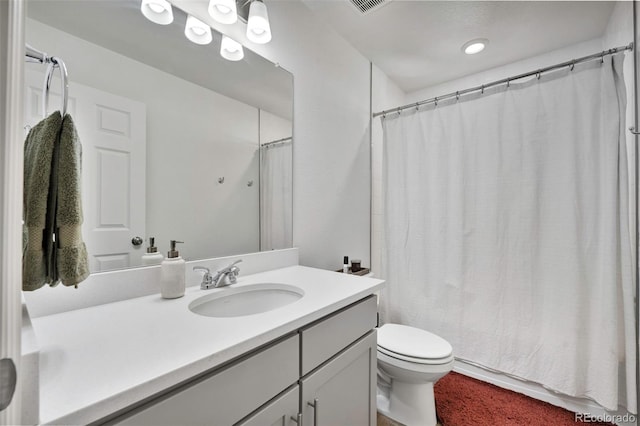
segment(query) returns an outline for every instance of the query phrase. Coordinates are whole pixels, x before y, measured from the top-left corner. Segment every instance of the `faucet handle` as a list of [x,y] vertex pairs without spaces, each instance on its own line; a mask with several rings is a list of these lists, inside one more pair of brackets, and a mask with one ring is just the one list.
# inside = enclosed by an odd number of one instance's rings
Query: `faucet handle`
[[196,271],[200,270],[205,271],[205,275],[208,274],[210,274],[210,269],[208,267],[200,266],[197,266],[193,267],[193,270]]
[[237,282],[237,278],[239,274],[240,270],[237,266],[234,265],[233,267],[232,265],[227,274],[227,275],[231,284],[235,284]]
[[196,266],[192,268],[195,271],[201,270],[206,272],[203,275],[201,285],[201,289],[207,289],[211,288],[213,282],[213,278],[210,272],[210,269],[206,267],[200,266]]

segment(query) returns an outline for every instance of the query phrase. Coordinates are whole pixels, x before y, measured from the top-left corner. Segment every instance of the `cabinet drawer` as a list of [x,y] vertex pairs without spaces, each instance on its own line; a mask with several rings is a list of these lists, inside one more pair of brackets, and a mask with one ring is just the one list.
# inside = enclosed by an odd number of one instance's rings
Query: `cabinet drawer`
[[301,371],[303,376],[308,373],[371,330],[377,325],[377,300],[374,294],[360,301],[301,331],[302,343]]
[[299,369],[299,336],[295,335],[229,367],[208,377],[196,380],[132,412],[134,414],[116,420],[115,424],[134,425],[231,425],[237,422],[297,381]]

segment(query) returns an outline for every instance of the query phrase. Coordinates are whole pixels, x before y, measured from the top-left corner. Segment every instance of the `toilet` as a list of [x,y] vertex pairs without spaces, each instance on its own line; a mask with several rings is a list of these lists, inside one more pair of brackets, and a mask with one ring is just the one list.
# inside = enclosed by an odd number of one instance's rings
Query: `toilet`
[[379,412],[395,421],[408,426],[435,426],[437,422],[436,417],[433,387],[435,382],[452,370],[454,361],[452,346],[444,339],[434,334],[418,328],[396,324],[385,324],[378,329],[377,357],[378,363],[378,380],[377,403]]

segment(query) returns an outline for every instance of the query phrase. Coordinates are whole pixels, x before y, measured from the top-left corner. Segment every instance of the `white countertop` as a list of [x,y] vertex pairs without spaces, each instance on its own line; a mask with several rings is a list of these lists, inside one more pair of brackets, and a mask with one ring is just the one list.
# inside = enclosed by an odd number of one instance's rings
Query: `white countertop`
[[304,297],[294,303],[272,311],[243,317],[213,318],[195,314],[188,310],[189,303],[199,297],[217,292],[224,292],[227,288],[202,290],[198,287],[188,287],[184,297],[171,300],[162,299],[158,294],[36,318],[32,320],[40,349],[40,422],[46,424],[87,424],[224,363],[371,294],[383,286],[384,281],[299,266],[285,268],[239,277],[236,287],[248,284],[266,282],[296,285],[305,292]]

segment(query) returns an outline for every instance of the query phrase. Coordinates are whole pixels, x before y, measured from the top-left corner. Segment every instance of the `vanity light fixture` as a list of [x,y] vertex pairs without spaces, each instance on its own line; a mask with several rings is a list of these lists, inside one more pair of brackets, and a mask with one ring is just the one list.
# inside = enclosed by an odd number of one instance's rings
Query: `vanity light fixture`
[[212,18],[219,22],[223,24],[232,24],[236,22],[238,18],[237,11],[236,0],[210,0],[208,8],[208,12]]
[[477,38],[479,39],[474,39],[467,42],[462,46],[461,50],[466,54],[471,55],[476,54],[484,50],[489,41],[483,38]]
[[173,14],[171,4],[166,0],[142,0],[141,5],[141,11],[145,17],[156,24],[167,25],[173,22]]
[[221,43],[220,54],[225,59],[232,61],[238,61],[243,59],[244,55],[243,48],[241,44],[225,35],[223,35]]
[[272,38],[266,5],[260,0],[253,0],[250,5],[247,29],[247,38],[251,41],[258,44],[267,44]]
[[197,44],[203,45],[211,43],[213,38],[212,36],[211,29],[208,25],[191,15],[188,15],[185,28],[185,36],[191,41]]

